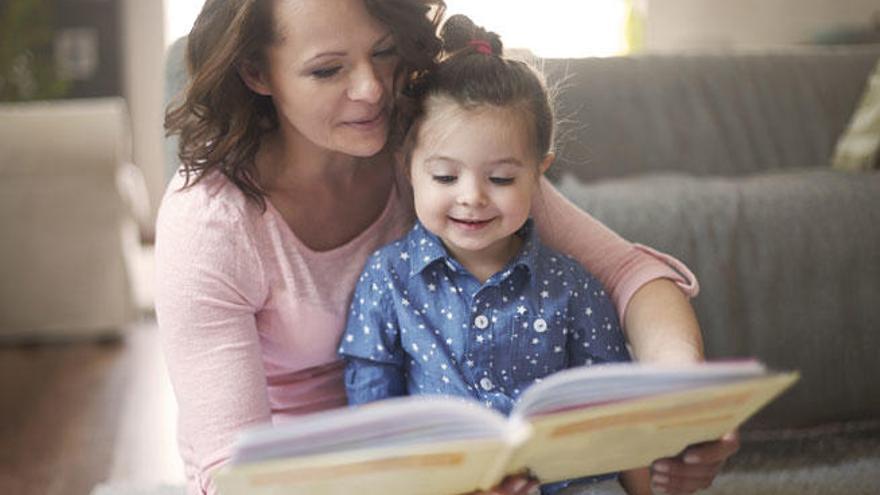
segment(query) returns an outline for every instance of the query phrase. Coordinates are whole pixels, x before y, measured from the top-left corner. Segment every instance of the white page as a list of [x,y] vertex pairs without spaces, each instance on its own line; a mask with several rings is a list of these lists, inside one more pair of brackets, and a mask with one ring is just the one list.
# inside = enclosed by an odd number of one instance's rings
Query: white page
[[636,363],[618,363],[589,367],[574,368],[557,373],[529,387],[520,398],[513,410],[514,415],[529,417],[557,410],[598,403],[610,402],[715,384],[746,379],[766,374],[765,366],[753,360],[706,363],[678,366],[643,365]]
[[263,426],[243,432],[236,444],[232,464],[242,464],[262,460],[360,449],[478,438],[502,438],[508,426],[507,419],[502,415],[475,402],[453,397],[431,396],[410,396],[380,401],[356,408],[344,408],[298,417],[287,423]]

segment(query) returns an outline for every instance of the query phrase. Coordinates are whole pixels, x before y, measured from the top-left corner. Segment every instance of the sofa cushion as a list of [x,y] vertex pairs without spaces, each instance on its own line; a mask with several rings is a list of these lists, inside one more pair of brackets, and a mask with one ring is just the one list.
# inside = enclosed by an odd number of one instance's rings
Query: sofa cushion
[[708,358],[755,356],[774,367],[802,370],[803,382],[762,413],[755,422],[771,426],[788,426],[880,416],[880,360],[876,359],[880,343],[880,210],[880,172],[854,175],[825,168],[757,175],[745,178],[705,178],[683,175],[645,176],[584,184],[571,176],[563,177],[559,188],[567,197],[626,238],[664,250],[685,262],[696,273],[703,291],[693,302],[703,329]]

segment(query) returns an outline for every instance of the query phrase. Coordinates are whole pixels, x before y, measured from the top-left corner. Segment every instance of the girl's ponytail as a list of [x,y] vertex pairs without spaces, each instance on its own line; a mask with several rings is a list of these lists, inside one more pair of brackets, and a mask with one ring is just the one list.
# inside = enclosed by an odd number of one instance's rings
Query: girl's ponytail
[[481,46],[489,46],[492,55],[501,56],[503,52],[503,45],[499,35],[474,24],[472,20],[465,15],[457,14],[449,18],[443,26],[440,35],[444,52],[451,54],[466,50],[470,53],[477,53],[486,54],[479,50]]

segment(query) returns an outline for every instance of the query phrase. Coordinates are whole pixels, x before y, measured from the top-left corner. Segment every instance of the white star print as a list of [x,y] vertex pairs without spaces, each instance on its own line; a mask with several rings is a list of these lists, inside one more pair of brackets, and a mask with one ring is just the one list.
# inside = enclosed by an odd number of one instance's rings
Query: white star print
[[545,290],[540,293],[540,294],[542,298],[548,298],[549,296],[549,292]]
[[432,292],[436,291],[436,286],[432,283],[427,285],[428,290]]
[[403,260],[408,260],[409,258],[409,254],[405,252],[403,252],[400,254],[400,258]]
[[523,315],[521,314],[525,314],[527,310],[526,309],[524,306],[520,305],[521,306],[518,306],[516,310],[518,314]]

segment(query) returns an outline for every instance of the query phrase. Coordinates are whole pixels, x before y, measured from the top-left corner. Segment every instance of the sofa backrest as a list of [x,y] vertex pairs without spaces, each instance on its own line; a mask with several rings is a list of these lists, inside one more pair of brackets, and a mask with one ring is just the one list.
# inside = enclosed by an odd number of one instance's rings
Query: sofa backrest
[[675,171],[700,175],[745,175],[759,171],[800,167],[827,166],[836,141],[860,97],[870,72],[880,55],[880,45],[853,47],[800,47],[772,51],[698,54],[661,54],[625,57],[570,59],[550,59],[540,62],[550,84],[558,86],[557,113],[563,122],[558,142],[559,165],[554,173],[570,171],[583,180],[657,172]]

